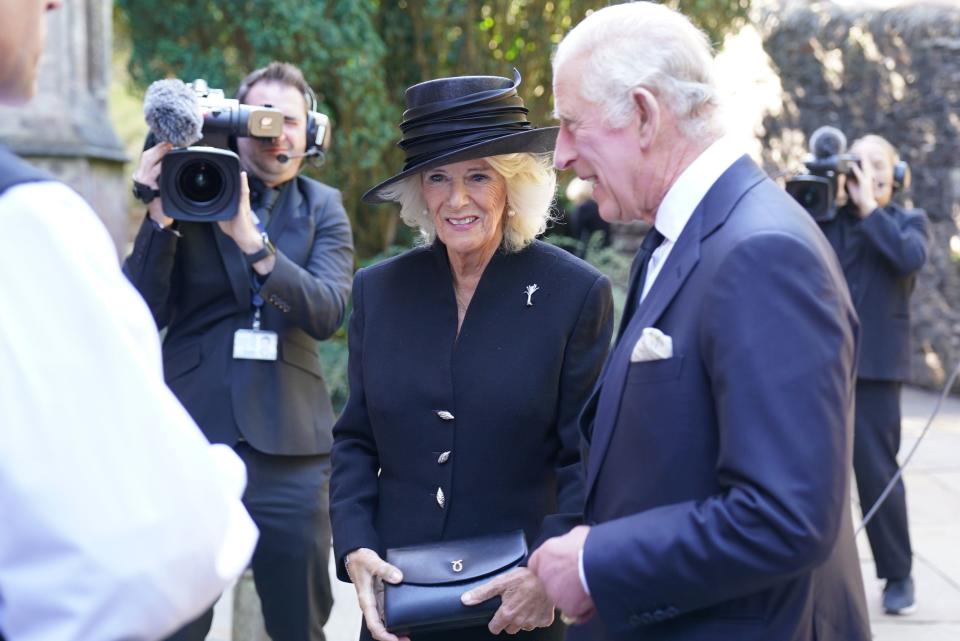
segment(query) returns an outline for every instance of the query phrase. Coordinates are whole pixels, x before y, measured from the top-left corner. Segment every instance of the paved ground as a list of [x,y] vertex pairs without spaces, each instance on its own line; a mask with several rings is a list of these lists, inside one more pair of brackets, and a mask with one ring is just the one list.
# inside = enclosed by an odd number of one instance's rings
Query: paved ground
[[[908,617],[892,617],[883,615],[880,606],[880,596],[883,584],[875,578],[873,563],[865,534],[858,537],[862,569],[871,615],[874,638],[879,641],[960,641],[960,400],[950,398],[945,401],[929,432],[906,469],[905,477],[911,534],[914,551],[914,575],[917,587],[918,612]],[[902,405],[904,415],[901,460],[915,444],[937,400],[937,395],[912,389],[904,389]]]
[[[858,537],[862,569],[871,615],[874,638],[879,641],[960,641],[960,399],[947,399],[905,473],[911,532],[915,556],[914,571],[917,587],[918,611],[909,617],[891,617],[883,614],[880,607],[881,582],[875,579],[873,564],[865,533]],[[334,579],[335,607],[330,621],[325,629],[329,641],[354,641],[359,634],[360,617],[352,587]],[[901,459],[907,454],[916,442],[937,400],[937,394],[906,388],[903,395],[904,428]],[[213,629],[207,641],[261,641],[253,639],[232,638],[230,608],[233,597],[232,590],[218,604]]]

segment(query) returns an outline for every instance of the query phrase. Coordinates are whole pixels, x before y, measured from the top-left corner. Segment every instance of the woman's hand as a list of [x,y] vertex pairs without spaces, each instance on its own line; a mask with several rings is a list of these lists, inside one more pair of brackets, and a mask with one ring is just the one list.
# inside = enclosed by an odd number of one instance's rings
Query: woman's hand
[[502,603],[487,627],[493,635],[505,630],[509,634],[515,634],[522,630],[527,631],[551,625],[554,618],[554,605],[548,596],[542,583],[536,575],[525,567],[519,567],[480,586],[462,595],[461,599],[465,606],[476,605],[497,595],[501,595]]
[[346,570],[356,590],[360,607],[367,627],[374,639],[381,641],[409,641],[408,637],[398,637],[388,632],[383,624],[383,581],[394,584],[402,582],[402,574],[399,569],[387,563],[374,551],[367,548],[358,548],[347,555],[345,559]]

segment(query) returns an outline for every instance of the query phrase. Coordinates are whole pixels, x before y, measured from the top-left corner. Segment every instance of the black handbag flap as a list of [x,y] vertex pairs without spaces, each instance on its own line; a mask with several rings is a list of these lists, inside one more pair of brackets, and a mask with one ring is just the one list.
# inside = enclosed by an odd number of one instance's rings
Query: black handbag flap
[[506,534],[485,536],[478,538],[438,542],[424,545],[387,549],[386,561],[402,570],[404,584],[425,585],[441,585],[473,580],[517,564],[524,559],[528,551],[522,529]]

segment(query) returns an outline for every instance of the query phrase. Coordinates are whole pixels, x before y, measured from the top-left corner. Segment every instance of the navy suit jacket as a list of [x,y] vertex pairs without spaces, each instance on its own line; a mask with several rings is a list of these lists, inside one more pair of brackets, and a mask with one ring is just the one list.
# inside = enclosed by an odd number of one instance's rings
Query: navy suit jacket
[[[783,641],[870,639],[849,504],[849,473],[852,455],[852,416],[858,323],[835,255],[811,218],[746,157],[740,158],[713,185],[686,225],[651,289],[630,319],[583,414],[583,430],[590,443],[586,491],[586,519],[592,526],[583,551],[584,572],[599,614],[588,625],[571,627],[569,638],[597,641],[604,639]],[[631,363],[631,353],[644,327],[656,327],[673,339],[672,358]]]
[[275,267],[259,290],[266,303],[262,311],[262,329],[279,333],[278,361],[234,360],[232,353],[235,330],[252,328],[252,271],[238,246],[213,223],[179,223],[180,238],[169,231],[159,231],[147,217],[142,224],[124,266],[125,273],[146,300],[160,329],[167,328],[163,343],[164,373],[167,383],[211,442],[234,444],[242,438],[262,453],[285,455],[328,454],[332,441],[333,412],[317,354],[318,343],[335,332],[344,319],[353,261],[351,229],[338,190],[301,176],[283,186],[266,230],[277,248]]
[[903,381],[909,379],[911,357],[909,299],[915,285],[916,275],[926,261],[928,246],[928,222],[926,214],[920,210],[907,211],[895,204],[879,208],[862,220],[847,207],[841,208],[835,219],[821,224],[821,228],[839,257],[861,325],[861,339],[858,375],[861,379]]
[[[386,548],[524,529],[531,548],[547,537],[562,534],[582,521],[583,487],[578,416],[606,357],[612,332],[612,294],[608,278],[562,249],[537,241],[518,253],[497,252],[485,269],[457,336],[457,307],[446,249],[441,242],[412,250],[356,273],[349,336],[350,397],[334,429],[331,487],[331,519],[339,577],[347,581],[342,558],[352,550],[363,546],[383,554]],[[527,303],[526,287],[535,284],[539,287]],[[444,505],[437,503],[438,487],[443,491]],[[438,411],[451,413],[445,421]]]

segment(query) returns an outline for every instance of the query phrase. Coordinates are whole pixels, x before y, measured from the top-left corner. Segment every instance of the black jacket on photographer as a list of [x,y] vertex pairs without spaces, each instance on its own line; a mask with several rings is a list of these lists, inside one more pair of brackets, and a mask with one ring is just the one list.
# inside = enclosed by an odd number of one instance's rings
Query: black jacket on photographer
[[[327,454],[330,450],[333,413],[317,354],[318,342],[331,336],[342,323],[351,286],[353,254],[351,228],[338,191],[316,181],[300,176],[281,185],[265,230],[277,248],[275,268],[262,280],[262,329],[276,331],[279,337],[277,362],[233,359],[234,332],[253,327],[253,272],[241,250],[216,224],[179,222],[174,230],[162,230],[146,216],[123,269],[147,302],[159,327],[167,330],[163,343],[165,380],[211,441],[233,445],[243,439],[261,453],[285,455]],[[259,205],[252,194],[254,210]]]
[[821,228],[839,257],[861,325],[861,344],[858,365],[858,379],[904,381],[910,376],[910,333],[909,298],[914,288],[916,275],[927,260],[928,222],[926,214],[921,210],[908,211],[893,203],[877,208],[861,220],[854,206],[849,203],[840,208],[833,220],[819,223]]

